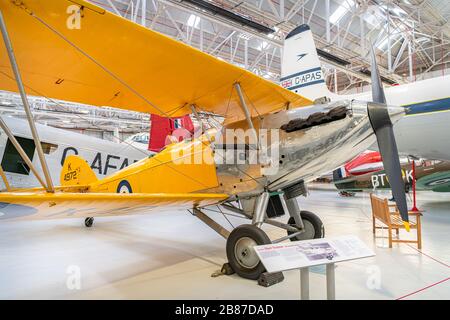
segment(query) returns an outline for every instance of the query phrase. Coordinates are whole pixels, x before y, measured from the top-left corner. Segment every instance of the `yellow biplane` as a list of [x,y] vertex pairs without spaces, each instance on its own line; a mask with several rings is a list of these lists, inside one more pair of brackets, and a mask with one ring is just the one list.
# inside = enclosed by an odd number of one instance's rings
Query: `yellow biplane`
[[[85,218],[85,226],[91,226],[95,217],[145,213],[166,208],[185,208],[227,239],[227,258],[232,269],[242,277],[256,279],[265,271],[252,248],[255,244],[266,244],[272,242],[260,227],[265,223],[286,229],[287,236],[273,241],[297,240],[324,237],[323,225],[318,216],[306,211],[300,211],[296,198],[307,193],[305,183],[338,167],[368,148],[377,139],[397,204],[404,220],[408,222],[404,188],[392,126],[405,113],[402,108],[387,106],[373,53],[373,102],[343,101],[330,104],[325,98],[314,102],[249,72],[122,18],[84,0],[0,0],[0,23],[3,40],[0,49],[0,89],[20,92],[42,168],[35,168],[6,125],[0,121],[1,126],[43,187],[24,190],[14,189],[0,170],[7,190],[0,193],[0,220],[71,218]],[[223,117],[225,121],[221,129],[202,128],[202,134],[194,139],[172,144],[156,155],[137,162],[99,181],[87,163],[76,155],[66,158],[60,177],[61,186],[53,186],[27,99],[27,94],[82,103],[95,106],[106,106],[167,116],[194,115],[200,122],[199,113],[206,112]],[[250,220],[249,224],[241,225],[230,232],[209,217],[203,209],[216,205]],[[75,6],[79,21],[75,28],[68,23],[68,8]],[[285,224],[276,219],[286,212],[291,217]],[[299,35],[305,27],[298,27],[288,36]]]

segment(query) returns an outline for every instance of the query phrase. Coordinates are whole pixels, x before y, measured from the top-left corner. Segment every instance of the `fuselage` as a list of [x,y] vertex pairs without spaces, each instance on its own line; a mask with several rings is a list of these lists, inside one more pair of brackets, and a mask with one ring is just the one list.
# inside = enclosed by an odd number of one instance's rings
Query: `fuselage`
[[[337,103],[323,104],[285,110],[263,115],[252,119],[255,131],[249,129],[249,123],[244,120],[225,125],[220,131],[211,130],[199,137],[170,145],[151,158],[144,159],[92,185],[91,192],[121,192],[120,185],[129,185],[128,191],[135,193],[173,193],[200,192],[223,193],[243,197],[261,193],[265,189],[272,191],[278,191],[302,181],[308,182],[340,166],[368,148],[376,140],[368,115],[368,103],[355,101],[342,101]],[[396,122],[404,113],[402,108],[388,108],[392,121]],[[255,133],[255,140],[250,140]]]
[[[98,178],[103,178],[139,160],[148,156],[149,152],[135,148],[126,144],[120,144],[57,128],[36,124],[43,149],[54,184],[59,185],[60,172],[65,159],[68,155],[79,155],[85,159],[91,167]],[[0,130],[0,154],[1,164],[11,186],[15,188],[27,188],[40,186],[39,182],[23,161],[5,133]],[[38,170],[38,172],[42,172],[39,160],[27,121],[12,117],[2,116],[4,120]],[[5,187],[2,180],[0,180],[1,189]]]
[[[417,190],[431,190],[437,192],[450,192],[450,162],[446,161],[433,161],[429,164],[425,163],[417,164],[415,168],[415,172],[416,186]],[[334,182],[337,189],[341,191],[368,191],[378,189],[390,189],[390,186],[385,170],[378,170],[361,175],[342,178],[335,177]],[[414,176],[412,164],[404,163],[402,167],[403,176],[407,189],[411,189]]]

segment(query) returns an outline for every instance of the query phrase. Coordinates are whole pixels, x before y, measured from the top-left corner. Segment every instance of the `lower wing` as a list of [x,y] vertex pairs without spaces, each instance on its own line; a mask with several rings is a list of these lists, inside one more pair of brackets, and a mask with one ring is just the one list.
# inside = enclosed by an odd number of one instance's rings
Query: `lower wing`
[[174,209],[190,209],[194,207],[201,207],[218,203],[229,197],[225,194],[191,193],[183,193],[169,194],[165,193],[149,194],[137,194],[83,193],[76,193],[58,192],[53,194],[47,193],[25,192],[18,192],[16,193],[0,193],[0,220],[24,220],[91,217],[100,216],[110,216],[127,215],[141,213],[148,213],[153,210]]

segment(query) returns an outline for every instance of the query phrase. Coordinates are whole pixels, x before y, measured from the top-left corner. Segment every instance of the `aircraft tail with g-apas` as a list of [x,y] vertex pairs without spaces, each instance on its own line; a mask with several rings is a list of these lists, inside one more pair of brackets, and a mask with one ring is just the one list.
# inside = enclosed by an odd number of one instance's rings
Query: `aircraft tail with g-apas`
[[[314,102],[263,78],[108,12],[88,2],[79,0],[17,1],[0,1],[0,24],[4,41],[0,49],[0,90],[20,91],[25,109],[29,111],[26,94],[30,94],[82,103],[95,106],[107,106],[170,117],[193,114],[201,124],[199,113],[212,114],[225,118],[225,122],[220,129],[203,128],[200,136],[169,145],[153,157],[143,159],[98,181],[83,160],[73,156],[67,158],[61,174],[61,186],[55,188],[49,180],[44,158],[40,156],[43,172],[32,171],[41,176],[42,188],[0,193],[1,213],[0,220],[87,217],[86,226],[92,226],[92,217],[161,211],[166,208],[189,209],[191,213],[227,239],[226,250],[231,268],[242,277],[256,280],[264,271],[264,267],[253,250],[253,246],[272,242],[261,227],[265,223],[284,229],[287,236],[273,241],[310,239],[324,237],[323,225],[318,215],[299,209],[297,197],[307,194],[306,183],[344,164],[377,141],[398,207],[405,225],[409,226],[404,185],[392,125],[404,116],[404,109],[387,105],[374,54],[372,54],[372,100],[365,101]],[[241,216],[250,222],[229,231],[206,214],[213,204],[219,212]],[[80,20],[77,28],[68,28],[67,8],[76,5]],[[290,219],[284,223],[273,218],[289,213]],[[304,30],[297,27],[286,38],[298,35]],[[27,112],[30,128],[34,126],[32,114]],[[33,134],[36,145],[40,146],[38,134]]]
[[[447,127],[450,120],[450,75],[410,83],[387,87],[385,91],[387,101],[393,105],[405,107],[406,116],[393,126],[400,154],[420,158],[443,160],[450,160],[450,132]],[[283,52],[282,66],[281,85],[287,89],[313,100],[325,97],[333,101],[357,99],[364,101],[370,99],[371,92],[364,92],[355,94],[341,95],[330,91],[326,84],[312,32],[308,25],[302,25],[299,33],[286,39]]]

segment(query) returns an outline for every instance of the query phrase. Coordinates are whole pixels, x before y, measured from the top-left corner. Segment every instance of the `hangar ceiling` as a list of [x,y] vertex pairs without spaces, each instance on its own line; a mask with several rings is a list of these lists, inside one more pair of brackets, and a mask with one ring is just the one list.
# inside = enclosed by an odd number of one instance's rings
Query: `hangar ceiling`
[[[450,2],[445,0],[245,0],[97,0],[90,1],[125,18],[172,37],[225,60],[245,68],[276,83],[280,76],[280,59],[284,37],[290,30],[303,23],[309,24],[315,36],[317,46],[327,57],[321,57],[329,88],[337,92],[346,93],[359,90],[367,83],[368,77],[362,72],[369,67],[368,49],[371,44],[376,48],[382,75],[391,83],[405,83],[444,74],[450,61]],[[131,133],[148,130],[148,115],[96,108],[35,98],[32,103],[37,112],[38,120],[57,127],[127,132]],[[20,114],[20,103],[15,96],[3,93],[0,97],[0,112]],[[339,60],[347,65],[338,64]]]

